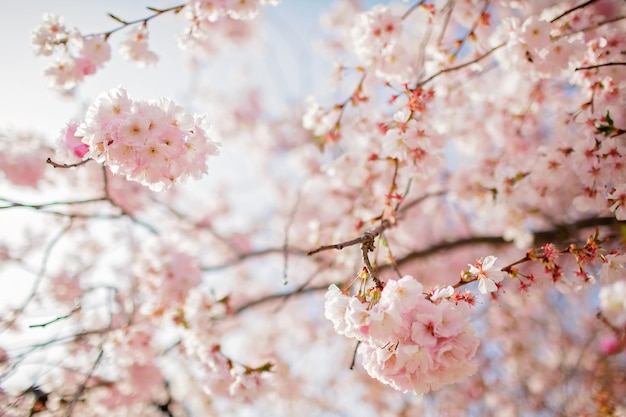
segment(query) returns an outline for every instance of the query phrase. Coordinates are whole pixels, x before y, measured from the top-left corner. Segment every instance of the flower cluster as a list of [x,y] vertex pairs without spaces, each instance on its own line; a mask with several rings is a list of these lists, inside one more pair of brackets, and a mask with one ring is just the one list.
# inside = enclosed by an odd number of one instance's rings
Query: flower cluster
[[212,55],[226,44],[236,44],[252,38],[252,28],[251,21],[258,15],[261,5],[277,5],[281,0],[255,0],[251,1],[223,0],[188,0],[182,13],[188,24],[183,35],[179,39],[179,45],[182,49],[203,55]]
[[136,62],[140,67],[154,66],[158,61],[158,57],[155,52],[148,49],[148,33],[146,25],[141,25],[141,26],[134,28],[129,31],[125,40],[120,45],[120,52],[127,61]]
[[423,291],[423,286],[411,276],[405,276],[399,280],[387,282],[383,290],[373,290],[371,299],[347,296],[336,285],[331,285],[326,295],[325,316],[332,321],[337,333],[361,341],[359,352],[363,355],[363,366],[371,376],[400,391],[420,394],[438,390],[444,385],[458,382],[476,372],[477,366],[471,361],[477,350],[479,342],[469,321],[469,307],[465,302],[456,303],[442,295],[435,300],[429,299]]
[[467,265],[470,267],[469,272],[471,279],[475,279],[479,282],[478,287],[479,291],[483,294],[496,292],[498,289],[497,283],[499,283],[505,278],[506,274],[499,268],[495,266],[497,258],[493,256],[488,256],[483,259],[478,259],[474,265]]
[[111,49],[104,36],[100,35],[86,37],[76,30],[66,29],[62,17],[47,13],[43,17],[43,22],[32,32],[31,44],[36,55],[54,58],[51,65],[43,73],[50,78],[52,86],[63,91],[69,91],[83,80],[85,76],[93,74],[111,58]]
[[602,286],[599,293],[600,308],[604,316],[609,323],[619,329],[626,328],[626,255],[616,255],[610,254],[605,257],[606,262],[602,266],[600,273]]
[[134,275],[138,276],[145,293],[153,297],[152,304],[146,303],[149,309],[155,311],[164,311],[171,308],[177,308],[184,304],[190,291],[201,284],[202,272],[196,258],[182,251],[172,244],[165,244],[161,242],[150,241],[143,247],[137,263],[134,267]]
[[0,133],[0,171],[8,181],[17,186],[33,188],[38,188],[44,180],[45,174],[45,155],[50,152],[42,143],[41,139],[29,133],[16,133],[10,134]]
[[184,109],[165,97],[154,101],[137,101],[130,99],[124,88],[116,88],[100,96],[95,103],[88,109],[85,120],[77,127],[75,137],[90,148],[87,153],[78,145],[76,140],[68,140],[66,134],[65,143],[77,157],[82,155],[96,160],[109,166],[112,172],[125,176],[129,180],[140,182],[154,190],[161,190],[170,186],[175,182],[189,177],[198,178],[207,171],[207,158],[218,153],[217,144],[209,139],[203,116],[185,114]]
[[387,6],[377,5],[371,9],[356,16],[351,32],[356,54],[364,66],[376,68],[376,75],[392,82],[407,82],[413,74],[412,62],[413,58],[408,52],[400,40],[402,33],[402,17],[394,14]]
[[279,4],[281,0],[255,0],[251,1],[229,0],[188,0],[186,7],[194,10],[200,19],[205,19],[209,21],[215,21],[224,16],[237,20],[249,20],[255,18],[259,11],[259,6],[268,4],[275,5]]

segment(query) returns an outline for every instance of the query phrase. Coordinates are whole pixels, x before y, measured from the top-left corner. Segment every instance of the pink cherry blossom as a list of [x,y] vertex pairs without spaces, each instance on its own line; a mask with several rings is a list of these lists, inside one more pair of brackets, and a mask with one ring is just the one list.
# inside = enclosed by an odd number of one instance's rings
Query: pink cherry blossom
[[609,194],[610,201],[614,201],[613,202],[610,209],[615,212],[615,215],[618,220],[626,220],[626,184],[620,184],[612,190]]
[[[363,357],[363,366],[371,376],[401,391],[419,394],[439,389],[444,385],[457,382],[474,373],[478,367],[471,362],[479,343],[468,320],[469,307],[464,303],[456,304],[445,299],[436,304],[426,298],[421,284],[409,275],[395,281],[389,281],[382,290],[380,301],[369,307],[357,297],[350,297],[338,291],[337,287],[331,286],[326,295],[326,316],[331,319],[338,333],[362,341],[359,351]],[[347,308],[337,307],[348,304]],[[380,328],[387,328],[386,332]]]
[[497,291],[498,287],[495,284],[500,282],[505,278],[506,274],[497,267],[495,265],[497,258],[493,256],[488,256],[483,259],[479,259],[474,265],[470,265],[469,273],[475,277],[479,282],[478,288],[481,293],[485,294]]
[[128,31],[126,38],[120,45],[120,53],[126,60],[137,63],[140,67],[155,66],[158,60],[158,56],[153,51],[149,50],[148,39],[148,32],[146,26],[139,26]]
[[[274,10],[277,0],[189,0],[174,4],[136,4],[138,14],[118,7],[88,18],[79,7],[66,20],[48,13],[33,31],[19,19],[21,3],[12,4],[6,48],[27,36],[52,88],[66,97],[62,105],[32,94],[42,80],[24,80],[29,71],[12,71],[4,103],[8,124],[15,111],[35,129],[53,129],[45,134],[0,133],[0,275],[6,291],[0,291],[0,416],[214,416],[223,415],[504,416],[624,414],[625,247],[626,141],[625,1],[619,0],[489,0],[372,2],[335,0],[327,13],[322,2],[292,2]],[[168,97],[139,101],[124,89],[102,84],[108,76],[134,79],[132,89],[162,95],[163,83],[143,84],[143,68],[105,68],[120,57],[144,66],[165,66],[148,71],[152,77],[174,69],[163,81],[175,80],[190,105],[209,111],[210,118],[193,114]],[[167,54],[167,38],[187,52],[182,61]],[[217,154],[219,139],[221,156],[206,179],[207,158]],[[20,55],[8,49],[10,68],[20,68]]]
[[600,272],[600,277],[603,284],[610,284],[621,280],[626,281],[626,254],[618,255],[610,254],[605,256],[606,262],[603,263]]
[[50,57],[52,62],[43,72],[49,78],[51,87],[64,92],[70,91],[85,79],[83,77],[95,74],[98,68],[102,68],[111,57],[111,50],[105,35],[93,35],[85,37],[77,29],[66,29],[62,17],[47,13],[43,17],[43,22],[32,32],[31,43],[36,55]]
[[109,166],[114,173],[126,176],[127,180],[137,181],[154,189],[159,190],[170,187],[174,182],[190,178],[198,178],[207,172],[207,158],[218,153],[217,145],[209,139],[203,116],[185,114],[181,108],[169,100],[164,100],[151,102],[130,100],[125,89],[119,88],[103,94],[88,110],[86,118],[77,129],[76,134],[89,148],[87,156]]
[[626,324],[626,281],[618,281],[616,282],[602,287],[599,294],[600,303],[600,307],[603,315],[610,323],[618,328],[623,328]]

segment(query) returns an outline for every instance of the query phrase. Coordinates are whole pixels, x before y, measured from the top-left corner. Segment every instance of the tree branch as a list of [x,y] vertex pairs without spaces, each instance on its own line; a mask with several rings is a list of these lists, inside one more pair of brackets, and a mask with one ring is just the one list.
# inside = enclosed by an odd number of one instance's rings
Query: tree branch
[[366,231],[363,235],[354,239],[334,244],[321,246],[306,253],[310,256],[326,250],[334,249],[341,250],[346,247],[353,246],[358,244],[362,244],[373,239],[385,230],[391,227],[391,223],[387,220],[383,220],[380,225],[370,231]]
[[[540,231],[534,233],[536,243],[546,243],[554,241],[564,241],[575,237],[576,233],[583,229],[594,227],[624,225],[626,222],[619,221],[612,217],[594,217],[592,218],[582,219],[572,223],[555,225],[552,229]],[[397,265],[405,264],[412,261],[430,256],[443,251],[456,249],[462,247],[484,244],[497,246],[513,244],[506,240],[501,236],[474,236],[445,242],[441,242],[430,246],[422,250],[412,252],[407,254],[401,258],[396,260]],[[392,264],[386,264],[379,267],[380,270],[392,268]]]
[[572,8],[564,12],[550,21],[550,23],[553,23],[571,13],[575,11],[583,8],[591,4],[596,2],[598,0],[588,0],[586,2]]
[[586,70],[587,70],[604,67],[609,66],[626,66],[626,62],[610,62],[606,63],[589,66],[575,68],[575,71]]
[[251,301],[239,307],[233,311],[233,314],[238,314],[248,309],[253,307],[267,302],[285,297],[290,297],[294,295],[310,293],[311,292],[323,291],[328,290],[329,284],[320,285],[306,288],[301,287],[293,291],[280,293],[270,294]]
[[77,167],[86,163],[92,160],[93,159],[86,159],[76,163],[72,164],[62,164],[54,162],[51,158],[47,158],[46,162],[55,168],[68,168]]
[[428,83],[438,77],[446,73],[455,71],[471,65],[480,61],[488,57],[497,50],[506,45],[506,43],[502,43],[494,47],[482,55],[472,60],[459,65],[443,69],[427,78],[417,83],[414,89],[416,89]]
[[272,254],[282,254],[284,257],[285,251],[291,255],[296,255],[303,256],[308,254],[302,250],[294,248],[277,247],[275,248],[266,248],[255,251],[242,253],[232,259],[221,264],[202,267],[203,272],[212,272],[228,268],[238,264],[245,260],[264,256]]

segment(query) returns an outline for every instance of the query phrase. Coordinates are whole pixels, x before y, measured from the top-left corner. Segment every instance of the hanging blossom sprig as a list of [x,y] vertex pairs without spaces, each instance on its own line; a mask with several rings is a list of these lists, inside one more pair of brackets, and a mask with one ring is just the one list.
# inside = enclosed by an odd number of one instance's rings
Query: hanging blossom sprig
[[[199,178],[208,171],[207,161],[209,156],[218,155],[218,145],[209,138],[207,125],[203,116],[186,114],[184,109],[167,98],[149,101],[132,100],[125,89],[119,87],[101,95],[87,111],[86,117],[82,122],[69,124],[65,136],[66,140],[59,142],[68,148],[69,153],[79,157],[91,158],[108,166],[113,173],[125,176],[129,180],[138,182],[157,191],[170,187],[174,183],[190,178]],[[72,141],[66,138],[73,132]]]
[[69,92],[88,75],[92,75],[111,58],[111,49],[105,34],[101,35],[83,36],[77,29],[68,29],[65,25],[62,17],[47,13],[43,16],[43,21],[31,34],[31,45],[36,56],[52,57],[52,64],[44,70],[44,75],[50,79],[51,86],[64,92]]
[[[625,271],[624,259],[616,259],[601,246],[608,238],[600,239],[598,230],[581,246],[572,243],[567,248],[560,250],[550,243],[528,251],[524,257],[503,267],[497,266],[497,257],[490,255],[479,259],[460,275],[460,279],[455,285],[433,288],[427,293],[420,282],[408,275],[396,280],[381,281],[367,254],[374,249],[374,240],[392,224],[385,220],[381,225],[358,238],[336,244],[322,246],[307,253],[311,255],[330,249],[340,250],[357,244],[361,245],[364,267],[350,286],[358,282],[357,294],[351,295],[350,288],[342,290],[335,284],[330,285],[325,296],[325,317],[331,321],[337,334],[359,341],[356,353],[363,357],[363,366],[370,376],[400,391],[423,394],[466,379],[477,371],[477,365],[473,359],[480,343],[470,322],[470,308],[477,300],[471,291],[458,292],[458,288],[477,281],[479,293],[490,295],[494,301],[506,276],[519,281],[519,291],[527,291],[536,278],[532,273],[523,273],[517,265],[534,262],[540,264],[555,285],[564,280],[566,271],[559,259],[568,255],[574,258],[577,268],[575,275],[584,283],[593,281],[588,270],[602,263],[602,275],[609,275],[618,283],[603,287],[600,296],[600,315],[618,335],[622,335],[626,321],[626,303],[623,302]],[[368,287],[367,282],[371,279],[375,285]]]
[[169,13],[182,14],[187,23],[184,35],[179,38],[180,48],[192,50],[201,49],[209,51],[216,49],[215,44],[229,38],[236,41],[246,37],[250,32],[243,23],[256,18],[261,5],[277,5],[281,0],[234,1],[188,0],[182,4],[163,9],[146,7],[152,13],[145,17],[133,20],[126,20],[111,13],[107,15],[121,25],[102,33],[83,34],[77,29],[69,29],[61,16],[48,13],[44,14],[42,23],[33,30],[31,37],[31,45],[36,56],[52,57],[52,63],[43,73],[50,78],[51,86],[65,93],[69,93],[87,76],[95,74],[111,57],[111,47],[108,42],[111,35],[124,29],[132,27],[120,45],[120,53],[127,60],[143,67],[156,65],[158,58],[157,54],[148,48],[148,22],[157,17]]
[[325,317],[332,321],[337,333],[360,341],[358,352],[363,356],[363,365],[370,376],[400,391],[421,394],[437,390],[446,385],[461,381],[475,373],[478,367],[473,358],[479,346],[479,341],[469,321],[469,303],[454,301],[448,289],[432,291],[433,297],[426,297],[422,284],[410,276],[405,276],[401,279],[388,281],[382,289],[377,286],[367,291],[351,296],[332,284],[326,294]]
[[69,29],[61,16],[48,13],[44,14],[42,23],[33,30],[31,37],[31,45],[36,56],[52,57],[52,64],[44,70],[44,74],[50,79],[51,86],[63,92],[69,92],[87,76],[95,74],[111,57],[111,48],[108,42],[110,36],[114,33],[130,26],[138,25],[121,45],[121,53],[127,60],[134,61],[144,66],[156,64],[157,58],[155,53],[148,50],[147,22],[156,17],[169,12],[178,13],[183,9],[184,5],[180,5],[165,9],[148,8],[153,14],[141,19],[126,21],[112,14],[108,16],[122,25],[111,30],[100,33],[83,35],[78,29]]

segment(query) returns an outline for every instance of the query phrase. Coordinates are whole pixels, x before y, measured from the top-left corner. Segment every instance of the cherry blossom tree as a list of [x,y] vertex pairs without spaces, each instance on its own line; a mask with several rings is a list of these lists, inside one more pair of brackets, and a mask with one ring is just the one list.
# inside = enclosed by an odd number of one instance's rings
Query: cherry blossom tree
[[[229,83],[227,93],[208,92],[200,79],[186,104],[161,95],[157,84],[152,99],[133,98],[126,86],[104,89],[71,120],[60,120],[57,138],[7,129],[0,134],[0,226],[0,273],[4,293],[26,286],[25,297],[10,297],[0,315],[0,408],[2,416],[414,416],[626,416],[626,3],[620,0],[420,0],[375,4],[353,0],[334,0],[318,18],[323,36],[315,43],[319,53],[330,59],[328,89],[289,99],[279,91]],[[139,72],[166,59],[151,40],[164,16],[177,17],[180,31],[172,34],[197,67],[259,39],[268,28],[267,13],[283,6],[279,0],[189,0],[166,7],[147,7],[143,17],[132,20],[111,12],[109,31],[97,33],[50,11],[32,31],[32,50],[46,62],[45,76],[54,90],[69,98],[116,58],[136,62]]]

